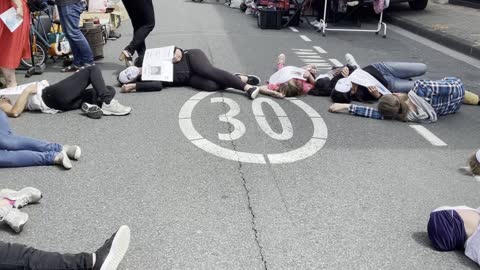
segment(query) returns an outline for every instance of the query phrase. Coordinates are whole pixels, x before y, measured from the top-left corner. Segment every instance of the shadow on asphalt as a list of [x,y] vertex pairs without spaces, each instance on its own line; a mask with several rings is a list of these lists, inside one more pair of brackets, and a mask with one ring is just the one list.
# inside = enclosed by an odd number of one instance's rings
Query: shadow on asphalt
[[[427,232],[423,231],[421,232],[416,232],[412,233],[412,239],[417,243],[431,250],[435,251],[435,250],[431,245]],[[457,259],[462,265],[471,269],[478,269],[478,266],[471,260],[467,258],[461,250],[459,250],[452,252],[456,255]],[[444,252],[438,252],[439,256],[440,255]]]

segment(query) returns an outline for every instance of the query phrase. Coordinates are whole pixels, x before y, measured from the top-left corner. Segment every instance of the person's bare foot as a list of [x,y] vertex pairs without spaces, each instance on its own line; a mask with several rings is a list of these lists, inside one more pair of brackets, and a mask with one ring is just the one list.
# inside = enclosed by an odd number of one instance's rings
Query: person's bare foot
[[122,84],[121,91],[122,93],[126,93],[135,92],[136,88],[136,84],[124,84],[123,86]]

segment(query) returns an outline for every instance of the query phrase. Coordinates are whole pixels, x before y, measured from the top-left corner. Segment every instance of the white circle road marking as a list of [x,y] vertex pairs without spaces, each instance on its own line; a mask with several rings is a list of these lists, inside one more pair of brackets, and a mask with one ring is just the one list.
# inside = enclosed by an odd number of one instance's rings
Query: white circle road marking
[[189,99],[182,107],[179,113],[179,122],[180,128],[185,136],[195,145],[199,148],[211,154],[227,159],[235,161],[249,163],[266,164],[268,160],[271,164],[290,163],[295,162],[310,157],[319,151],[324,145],[328,136],[328,132],[327,127],[320,114],[307,104],[302,101],[295,98],[286,98],[303,110],[311,119],[313,126],[313,134],[310,140],[304,145],[296,149],[287,152],[271,154],[252,153],[237,151],[221,147],[211,142],[198,133],[192,122],[192,113],[197,104],[203,99],[217,92],[200,92]]

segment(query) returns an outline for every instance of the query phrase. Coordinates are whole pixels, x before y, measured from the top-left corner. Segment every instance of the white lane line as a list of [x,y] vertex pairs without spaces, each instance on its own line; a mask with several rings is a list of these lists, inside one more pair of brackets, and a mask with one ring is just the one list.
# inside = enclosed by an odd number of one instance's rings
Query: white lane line
[[296,33],[300,31],[298,30],[297,29],[293,27],[289,27],[291,31],[296,32]]
[[313,46],[313,47],[318,53],[325,54],[327,53],[324,49],[318,46]]
[[291,50],[295,51],[308,52],[312,52],[315,50],[309,49],[300,49],[294,48]]
[[329,58],[330,62],[334,65],[332,66],[339,67],[344,65],[339,61],[336,59],[330,59]]
[[300,59],[301,61],[306,62],[315,62],[326,63],[326,60],[313,58],[314,59],[310,58],[305,58],[307,59]]
[[447,146],[447,144],[430,131],[423,126],[419,125],[410,125],[416,132],[422,136],[433,145],[436,146]]
[[302,52],[296,51],[295,54],[300,55],[317,55],[317,53],[315,52]]
[[320,59],[323,57],[316,55],[299,55],[298,57],[302,59],[303,58],[311,58]]
[[311,42],[311,38],[310,40],[307,36],[303,35],[300,35],[300,36],[303,40],[307,42]]

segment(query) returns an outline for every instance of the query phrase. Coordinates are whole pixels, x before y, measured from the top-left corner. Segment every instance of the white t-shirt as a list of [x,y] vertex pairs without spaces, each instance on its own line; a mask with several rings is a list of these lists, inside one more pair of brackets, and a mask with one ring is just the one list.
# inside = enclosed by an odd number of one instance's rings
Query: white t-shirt
[[[29,95],[27,99],[26,108],[27,110],[32,111],[40,111],[43,113],[54,114],[60,112],[59,110],[56,110],[48,107],[44,102],[42,98],[43,89],[50,85],[49,84],[48,81],[44,80],[43,81],[37,82],[37,90],[36,94]],[[20,95],[21,94],[16,94],[14,95],[5,95],[15,103]]]

